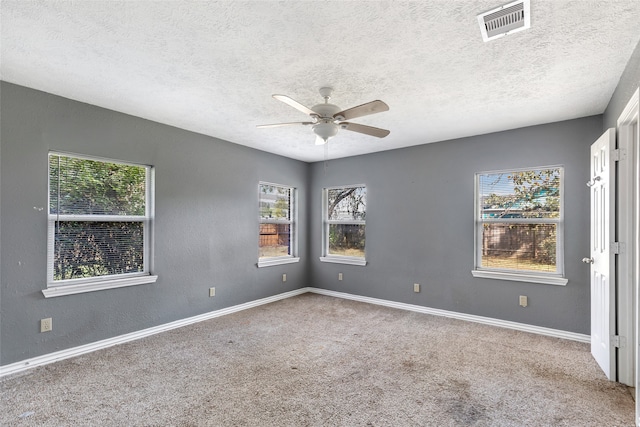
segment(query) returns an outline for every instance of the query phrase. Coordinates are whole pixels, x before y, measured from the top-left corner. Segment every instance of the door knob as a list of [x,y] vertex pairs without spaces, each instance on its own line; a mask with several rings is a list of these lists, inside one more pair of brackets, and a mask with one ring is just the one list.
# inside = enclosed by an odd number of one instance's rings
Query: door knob
[[594,263],[594,259],[592,258],[588,258],[586,257],[582,259],[582,262],[588,264],[590,264]]

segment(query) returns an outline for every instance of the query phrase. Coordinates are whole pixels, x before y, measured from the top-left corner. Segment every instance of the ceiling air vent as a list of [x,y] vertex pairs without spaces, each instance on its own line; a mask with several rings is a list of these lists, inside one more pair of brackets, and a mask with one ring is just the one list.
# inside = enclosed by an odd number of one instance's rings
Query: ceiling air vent
[[477,17],[481,30],[483,39],[485,42],[510,34],[530,28],[530,0],[518,0],[504,5],[479,15]]

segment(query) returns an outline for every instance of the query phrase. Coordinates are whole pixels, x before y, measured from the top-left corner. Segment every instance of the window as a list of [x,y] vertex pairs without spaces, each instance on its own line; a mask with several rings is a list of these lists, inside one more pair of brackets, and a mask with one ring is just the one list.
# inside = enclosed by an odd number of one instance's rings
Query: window
[[320,260],[326,262],[333,262],[358,265],[366,265],[365,256],[366,187],[363,185],[325,188],[323,194],[324,225],[323,238],[323,249],[324,255]]
[[562,253],[563,205],[562,188],[563,182],[563,168],[557,165],[539,168],[477,173],[476,180],[476,265],[473,276],[562,285],[568,283],[563,277]]
[[150,245],[152,209],[151,197],[152,187],[152,171],[150,167],[69,155],[50,153],[48,183],[49,191],[48,234],[48,289],[42,292],[47,297],[155,282],[158,277],[150,275],[151,249]]
[[274,184],[260,182],[259,187],[259,257],[258,266],[263,267],[287,263],[298,262],[295,233],[295,188]]

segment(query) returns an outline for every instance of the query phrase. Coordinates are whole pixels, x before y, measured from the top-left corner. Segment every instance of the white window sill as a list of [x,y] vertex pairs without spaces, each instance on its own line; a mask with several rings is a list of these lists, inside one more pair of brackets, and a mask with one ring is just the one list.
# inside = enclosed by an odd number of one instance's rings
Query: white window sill
[[42,292],[46,298],[90,292],[123,287],[139,285],[151,283],[155,283],[158,277],[157,275],[144,275],[124,278],[100,280],[98,281],[70,284],[55,286],[50,286]]
[[494,279],[535,283],[546,284],[551,285],[564,286],[568,283],[568,279],[557,276],[551,276],[517,273],[481,270],[472,270],[473,277]]
[[343,264],[362,266],[365,266],[367,263],[364,258],[350,257],[326,256],[328,257],[320,257],[320,261],[323,262]]
[[281,258],[273,258],[261,260],[258,261],[257,266],[258,268],[280,265],[300,262],[300,257],[283,257]]

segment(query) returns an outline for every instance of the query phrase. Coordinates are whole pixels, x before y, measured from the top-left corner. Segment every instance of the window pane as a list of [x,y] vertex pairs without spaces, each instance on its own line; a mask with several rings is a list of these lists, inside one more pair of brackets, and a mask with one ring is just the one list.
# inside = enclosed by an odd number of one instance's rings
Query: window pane
[[334,255],[360,257],[365,258],[365,225],[341,224],[329,224],[329,255]]
[[49,174],[50,214],[85,214],[108,215],[130,215],[145,216],[146,167],[91,160],[55,155],[49,155]]
[[530,271],[557,272],[556,262],[557,229],[556,224],[531,224],[485,223],[483,227],[482,244],[482,267],[489,268]]
[[260,215],[261,219],[270,219],[291,220],[291,188],[265,184],[260,184]]
[[291,227],[289,224],[272,224],[260,224],[259,249],[259,257],[261,258],[285,256],[291,255],[290,233]]
[[55,225],[55,241],[53,265],[54,269],[54,280],[61,280],[104,276],[107,275],[140,272],[144,272],[143,259],[143,248],[144,238],[142,222],[89,222],[57,221]]
[[560,168],[553,168],[511,172],[482,174],[479,175],[479,190],[481,215],[481,219],[496,218],[560,218]]
[[365,220],[366,214],[366,187],[353,187],[349,188],[329,189],[327,193],[328,197],[328,220]]

